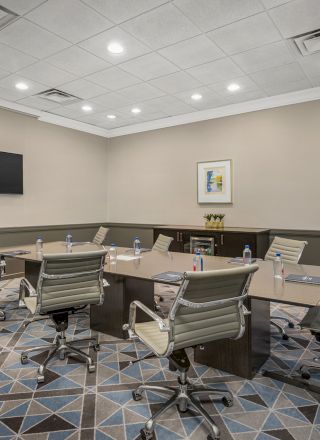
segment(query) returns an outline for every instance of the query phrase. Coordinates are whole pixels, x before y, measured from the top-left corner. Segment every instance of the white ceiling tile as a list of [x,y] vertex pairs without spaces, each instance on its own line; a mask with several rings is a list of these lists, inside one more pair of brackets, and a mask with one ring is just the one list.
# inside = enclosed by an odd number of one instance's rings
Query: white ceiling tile
[[228,58],[224,58],[186,70],[186,71],[204,84],[210,84],[229,79],[235,78],[243,75],[243,73],[239,67],[231,60]]
[[[258,87],[254,81],[247,76],[241,76],[243,77],[233,78],[228,80],[224,80],[220,82],[212,84],[208,87],[223,96],[228,96],[236,94],[236,95],[259,89],[258,88]],[[239,85],[240,89],[234,92],[230,92],[227,88],[230,84],[234,84],[232,83]]]
[[83,0],[83,2],[87,4],[109,19],[116,23],[120,23],[127,20],[167,2],[167,0],[120,0]]
[[[12,74],[0,80],[0,87],[17,92],[19,92],[20,98],[21,99],[24,97],[33,95],[43,91],[47,89],[47,86],[43,85],[31,80],[24,77],[18,74]],[[15,84],[19,82],[22,82],[27,84],[29,88],[26,90],[18,90],[15,88]]]
[[[119,27],[115,27],[111,29],[101,33],[80,43],[80,46],[98,56],[115,65],[150,52],[152,50],[147,45],[142,43]],[[108,44],[114,41],[121,44],[125,50],[120,54],[111,54],[107,49]]]
[[269,13],[274,22],[284,37],[287,38],[311,31],[319,29],[320,25],[320,0],[295,0],[278,7],[270,10]]
[[315,54],[299,58],[299,62],[305,72],[310,78],[319,77],[320,75],[320,53],[316,53],[318,54]]
[[161,111],[170,116],[187,113],[193,112],[195,110],[192,106],[185,103],[173,96],[164,96],[147,102],[153,112]]
[[37,61],[37,59],[33,57],[6,45],[0,43],[1,66],[12,73],[13,73]]
[[[178,99],[184,102],[188,105],[193,107],[199,110],[217,107],[225,104],[225,100],[215,92],[208,87],[203,86],[184,91],[179,93],[175,95]],[[192,100],[191,96],[196,93],[201,94],[203,99],[196,101]]]
[[260,99],[266,97],[266,95],[263,90],[253,90],[242,93],[230,95],[227,99],[229,104],[233,104],[250,101]]
[[268,85],[272,86],[276,85],[280,86],[280,84],[285,85],[289,82],[293,82],[302,80],[306,79],[305,75],[302,70],[301,66],[297,62],[278,67],[265,70],[251,74],[252,79],[259,85],[263,86]]
[[77,80],[61,85],[59,89],[78,97],[82,99],[89,99],[102,94],[106,93],[106,89],[91,82],[87,81],[83,79],[77,79]]
[[42,98],[35,96],[30,96],[21,99],[17,101],[17,103],[41,110],[48,110],[56,108],[59,106],[57,103],[54,103]]
[[1,87],[1,83],[0,85],[0,99],[3,99],[9,101],[15,101],[22,98],[21,92],[13,88],[10,89]]
[[174,3],[187,16],[203,31],[207,32],[207,31],[215,29],[257,13],[263,11],[263,7],[259,0],[179,0],[175,0]]
[[55,108],[51,111],[48,113],[56,114],[56,115],[72,119],[76,119],[76,115],[73,109],[70,109],[63,106],[58,106],[60,107]]
[[229,55],[249,50],[263,45],[281,40],[281,35],[267,14],[268,13],[261,13],[236,22],[213,31],[208,34],[211,39]]
[[247,73],[250,73],[269,68],[289,63],[293,61],[293,57],[287,46],[286,42],[282,41],[267,45],[245,52],[235,55],[231,58]]
[[289,2],[293,0],[262,0],[262,2],[265,7],[265,8],[270,9],[281,5]]
[[66,48],[71,45],[67,41],[43,29],[38,26],[23,19],[19,19],[0,31],[0,42],[8,45],[16,49],[38,58],[43,58]]
[[146,42],[154,49],[158,49],[166,46],[194,36],[200,33],[199,29],[176,8],[171,4],[166,4],[154,10],[141,15],[123,24],[122,27],[136,37]]
[[182,69],[188,68],[220,58],[225,57],[224,53],[218,48],[216,44],[204,35],[200,35],[184,41],[183,41],[159,50],[159,53],[174,63]]
[[320,85],[320,75],[317,77],[311,78],[311,82],[314,87],[319,87]]
[[78,76],[83,76],[105,69],[111,65],[105,61],[86,51],[77,46],[73,46],[66,49],[46,59],[47,62],[57,67],[65,70],[74,74]]
[[169,74],[179,70],[176,66],[169,61],[164,58],[160,55],[156,53],[151,53],[142,56],[133,60],[121,64],[121,68],[128,72],[133,74],[146,81],[151,79]]
[[0,69],[0,78],[5,78],[3,77],[9,76],[10,73],[6,71],[1,68]]
[[292,92],[300,90],[303,90],[308,89],[312,87],[310,83],[307,79],[302,79],[298,81],[293,81],[285,83],[284,82],[271,84],[270,85],[266,85],[263,87],[267,94],[270,96]]
[[118,92],[122,94],[121,95],[131,102],[135,102],[144,101],[150,99],[156,98],[165,95],[162,91],[148,83],[141,83],[123,89]]
[[20,15],[22,15],[30,11],[34,8],[45,2],[47,0],[1,0],[1,5],[14,12]]
[[93,74],[86,77],[86,79],[104,87],[109,90],[116,90],[127,87],[140,82],[137,78],[122,70],[117,67],[112,67]]
[[25,77],[36,81],[51,87],[53,87],[73,80],[77,78],[72,74],[68,72],[62,70],[43,61],[40,61],[19,71],[19,75],[20,74]]
[[202,85],[199,80],[196,79],[185,72],[181,71],[175,73],[158,78],[149,82],[167,93],[171,94],[175,94],[180,92],[186,90]]
[[131,103],[131,100],[129,99],[125,96],[117,92],[112,92],[108,93],[105,93],[95,97],[91,101],[95,103],[100,104],[108,109],[115,109],[123,107]]
[[28,14],[26,18],[46,29],[74,43],[81,41],[107,29],[112,26],[112,23],[92,9],[77,0],[49,0]]
[[[91,100],[86,100],[78,102],[77,102],[64,105],[64,109],[65,108],[72,111],[74,115],[86,116],[90,116],[96,113],[102,112],[106,110],[106,107],[100,104],[93,103]],[[92,109],[92,110],[87,112],[81,109],[84,105],[88,105],[93,108]]]

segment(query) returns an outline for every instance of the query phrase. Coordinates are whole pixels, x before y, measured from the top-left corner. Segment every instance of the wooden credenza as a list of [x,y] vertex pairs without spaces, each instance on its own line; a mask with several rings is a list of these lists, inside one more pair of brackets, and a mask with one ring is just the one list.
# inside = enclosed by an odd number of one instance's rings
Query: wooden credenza
[[226,227],[222,229],[210,229],[202,226],[167,225],[163,226],[158,226],[154,228],[154,243],[160,233],[174,238],[169,250],[176,252],[190,252],[190,237],[214,237],[214,255],[218,256],[231,257],[241,256],[245,245],[249,245],[251,249],[253,258],[254,257],[263,259],[269,247],[269,229],[251,228],[234,228]]

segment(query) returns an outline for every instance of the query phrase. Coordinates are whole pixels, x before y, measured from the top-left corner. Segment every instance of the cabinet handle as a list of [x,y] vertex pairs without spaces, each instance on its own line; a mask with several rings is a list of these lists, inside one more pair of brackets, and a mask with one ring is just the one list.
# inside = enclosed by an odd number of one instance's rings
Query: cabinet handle
[[177,232],[177,242],[179,242],[179,232]]
[[224,245],[224,236],[225,235],[221,234],[220,239],[220,244],[223,245]]

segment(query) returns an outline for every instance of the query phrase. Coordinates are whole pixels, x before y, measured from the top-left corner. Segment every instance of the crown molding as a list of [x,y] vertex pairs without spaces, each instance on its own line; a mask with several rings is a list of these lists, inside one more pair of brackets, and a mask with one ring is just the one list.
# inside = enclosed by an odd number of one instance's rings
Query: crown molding
[[119,137],[125,135],[154,130],[208,120],[268,109],[312,101],[320,99],[320,87],[316,87],[299,91],[230,105],[176,116],[169,117],[157,120],[107,130],[96,126],[60,116],[48,112],[30,108],[30,107],[0,99],[0,107],[31,116],[36,118],[40,121],[72,129],[107,138]]
[[296,104],[320,99],[320,87],[316,87],[309,89],[260,99],[219,107],[220,108],[211,109],[180,115],[128,126],[112,129],[108,131],[108,137],[110,138],[164,128],[187,124],[202,121],[230,116],[273,108]]

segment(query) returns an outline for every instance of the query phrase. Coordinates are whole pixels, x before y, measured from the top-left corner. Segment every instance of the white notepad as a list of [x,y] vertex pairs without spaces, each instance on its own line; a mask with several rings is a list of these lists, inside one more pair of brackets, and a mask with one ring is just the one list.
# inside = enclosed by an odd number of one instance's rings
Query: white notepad
[[117,255],[117,260],[124,261],[129,261],[137,259],[142,258],[141,256],[137,256],[123,255],[119,255],[118,257]]

